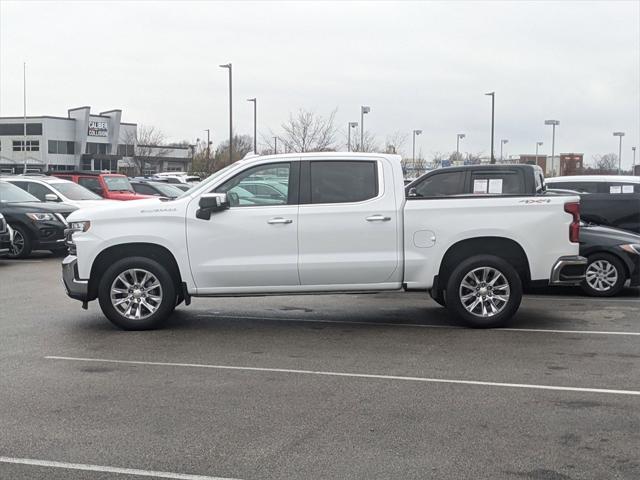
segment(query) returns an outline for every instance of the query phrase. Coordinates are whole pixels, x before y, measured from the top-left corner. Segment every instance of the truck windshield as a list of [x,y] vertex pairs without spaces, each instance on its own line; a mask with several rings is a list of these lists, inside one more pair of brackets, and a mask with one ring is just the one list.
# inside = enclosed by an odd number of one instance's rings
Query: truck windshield
[[20,188],[12,184],[5,182],[0,182],[0,203],[15,203],[32,202],[36,202],[40,203],[39,199]]
[[128,191],[133,192],[133,189],[127,178],[123,176],[105,176],[104,179],[108,190],[113,191]]

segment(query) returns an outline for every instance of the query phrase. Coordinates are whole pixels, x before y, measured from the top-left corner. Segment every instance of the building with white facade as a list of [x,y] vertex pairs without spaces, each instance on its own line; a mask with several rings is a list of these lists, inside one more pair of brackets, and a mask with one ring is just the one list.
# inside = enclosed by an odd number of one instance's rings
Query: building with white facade
[[[21,173],[25,170],[33,172],[85,170],[108,170],[114,172],[119,171],[131,174],[138,174],[141,166],[145,174],[166,171],[189,171],[191,163],[191,151],[190,147],[148,146],[137,145],[137,124],[121,122],[122,111],[117,109],[93,114],[89,106],[68,109],[68,117],[43,116],[26,118],[26,133],[24,117],[0,117],[0,173]],[[148,155],[150,151],[157,152],[157,155]],[[139,156],[144,150],[143,159]]]

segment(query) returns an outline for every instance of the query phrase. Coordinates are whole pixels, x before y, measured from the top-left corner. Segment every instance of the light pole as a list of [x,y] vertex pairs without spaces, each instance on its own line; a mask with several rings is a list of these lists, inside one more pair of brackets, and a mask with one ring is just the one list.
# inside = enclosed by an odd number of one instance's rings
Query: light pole
[[501,141],[500,150],[500,157],[502,163],[504,161],[503,156],[503,146],[510,140],[506,139],[502,139]]
[[538,165],[538,148],[543,145],[543,142],[539,141],[537,142],[536,143],[536,148],[535,163],[537,167]]
[[491,103],[492,107],[491,112],[491,164],[495,164],[494,149],[494,124],[495,102],[495,92],[489,92],[484,95],[491,96]]
[[613,132],[613,136],[618,136],[619,138],[619,147],[618,164],[619,162],[618,169],[618,175],[621,175],[621,162],[622,142],[622,137],[626,134],[623,132]]
[[636,147],[632,147],[633,159],[632,170],[632,174],[634,174],[635,166],[635,165]]
[[348,152],[352,151],[351,150],[351,128],[355,128],[358,126],[358,122],[349,122],[348,125]]
[[272,137],[274,138],[274,154],[277,154],[277,141],[278,137],[276,136]]
[[207,151],[206,155],[207,162],[207,166],[209,165],[210,157],[210,147],[211,143],[210,138],[210,129],[207,129],[203,131],[206,131],[207,133]]
[[415,148],[416,136],[422,134],[422,130],[416,129],[418,130],[413,130],[413,139],[412,158],[412,162],[415,169]]
[[232,109],[232,63],[227,63],[229,64],[218,65],[222,68],[228,69],[229,79],[229,160],[231,164],[233,161],[233,142]]
[[552,140],[551,171],[551,175],[555,175],[554,165],[555,157],[555,131],[556,127],[560,122],[557,120],[545,120],[544,123],[546,125],[552,125]]
[[361,136],[360,141],[360,151],[364,151],[364,115],[369,113],[370,111],[370,107],[368,106],[361,106],[361,119],[360,126],[361,130],[360,132]]
[[254,114],[254,123],[253,128],[254,132],[253,138],[254,142],[254,153],[257,154],[257,98],[253,98],[247,99],[248,102],[252,102],[254,105],[253,104]]
[[458,159],[459,153],[459,144],[460,140],[465,138],[466,136],[465,134],[459,133],[458,135],[457,133],[456,151],[456,159]]

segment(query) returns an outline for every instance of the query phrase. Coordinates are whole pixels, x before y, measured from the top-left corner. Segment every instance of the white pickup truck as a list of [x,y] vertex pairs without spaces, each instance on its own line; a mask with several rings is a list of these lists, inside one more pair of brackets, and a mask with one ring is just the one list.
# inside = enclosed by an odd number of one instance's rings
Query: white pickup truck
[[496,194],[406,199],[400,157],[393,155],[352,153],[314,153],[253,157],[233,163],[175,199],[152,199],[78,210],[68,217],[67,243],[71,253],[63,261],[63,278],[68,295],[84,303],[98,298],[102,311],[113,323],[125,329],[151,329],[161,324],[183,300],[188,306],[191,296],[249,296],[275,294],[404,291],[430,291],[433,298],[473,328],[503,325],[517,310],[526,284],[578,284],[584,277],[586,260],[578,255],[579,197],[541,195],[521,196]]

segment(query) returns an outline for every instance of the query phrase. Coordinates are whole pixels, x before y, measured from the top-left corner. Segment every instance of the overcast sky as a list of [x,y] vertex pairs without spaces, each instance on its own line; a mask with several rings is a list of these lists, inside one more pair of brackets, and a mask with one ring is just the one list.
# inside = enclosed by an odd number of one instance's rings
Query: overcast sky
[[[542,153],[551,151],[551,127],[542,125],[545,119],[559,119],[555,152],[584,152],[588,162],[593,155],[618,151],[614,130],[624,131],[622,164],[631,165],[631,146],[640,143],[640,2],[506,2],[208,2],[22,1],[0,0],[0,116],[22,116],[22,64],[27,61],[27,114],[65,116],[68,108],[89,104],[94,112],[120,107],[124,121],[157,126],[172,140],[203,138],[205,128],[211,128],[215,144],[228,136],[227,71],[217,66],[232,61],[234,72],[234,122],[237,133],[252,133],[252,107],[245,98],[258,97],[259,133],[277,132],[289,113],[303,107],[327,115],[337,107],[336,122],[343,136],[348,121],[359,121],[359,105],[371,105],[365,124],[383,145],[387,135],[397,131],[424,130],[417,143],[426,155],[455,150],[456,133],[466,133],[460,151],[488,154],[490,147],[490,98],[483,93],[496,91],[496,156],[501,138],[509,139],[504,155],[535,152],[535,141],[543,141]],[[404,152],[411,154],[410,138]]]

